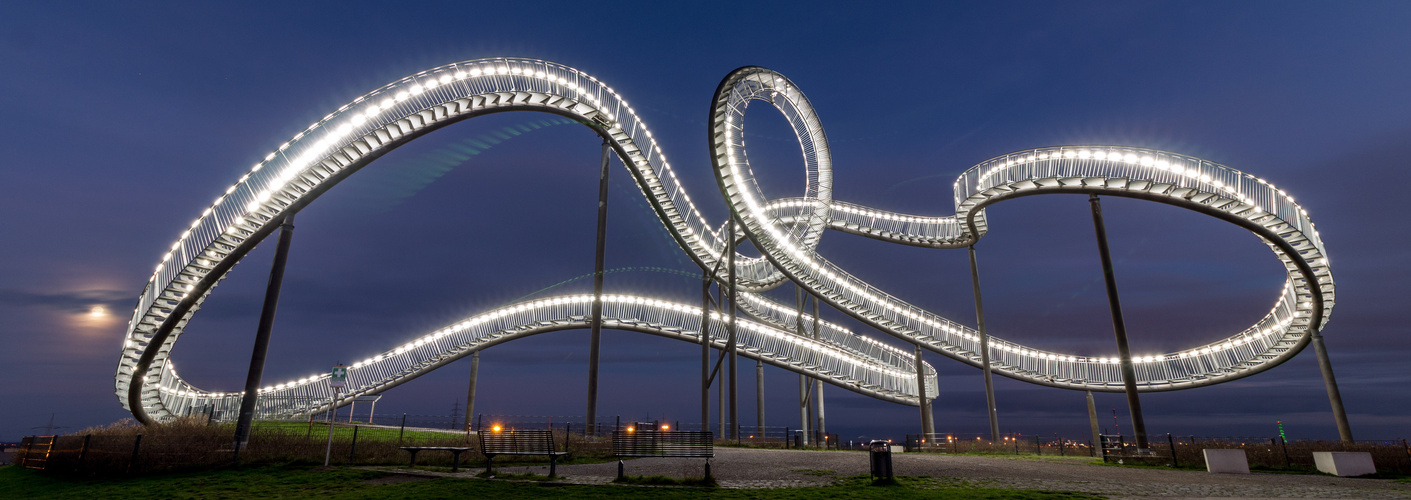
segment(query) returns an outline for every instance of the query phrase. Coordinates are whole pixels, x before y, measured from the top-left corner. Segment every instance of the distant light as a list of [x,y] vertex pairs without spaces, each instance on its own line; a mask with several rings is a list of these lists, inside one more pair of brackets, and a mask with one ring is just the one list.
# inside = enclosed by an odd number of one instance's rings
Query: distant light
[[669,425],[663,424],[661,427],[662,430],[669,430]]
[[630,433],[635,432],[635,427],[633,427],[629,426],[626,430]]
[[100,318],[105,317],[109,314],[105,307],[101,306],[93,306],[88,313],[90,317],[96,318]]
[[497,433],[502,431],[502,427],[499,425],[495,425],[492,427],[492,431]]

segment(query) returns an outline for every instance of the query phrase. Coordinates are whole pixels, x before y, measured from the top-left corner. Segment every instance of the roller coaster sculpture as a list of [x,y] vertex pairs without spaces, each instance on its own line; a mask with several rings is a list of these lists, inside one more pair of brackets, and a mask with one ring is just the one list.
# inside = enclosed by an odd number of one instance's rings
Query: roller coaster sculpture
[[[966,170],[954,184],[954,216],[909,215],[833,200],[830,146],[817,114],[798,86],[777,72],[755,66],[736,69],[723,80],[713,97],[709,125],[710,153],[719,187],[739,225],[734,236],[720,223],[712,225],[691,200],[647,126],[622,96],[598,79],[570,67],[532,58],[485,58],[451,64],[416,73],[357,98],[300,132],[252,167],[196,218],[158,262],[129,321],[115,377],[116,396],[141,423],[179,416],[196,408],[217,408],[227,415],[239,406],[243,392],[212,392],[192,386],[178,376],[169,354],[193,314],[236,263],[277,228],[282,220],[382,155],[436,129],[472,117],[506,111],[545,111],[578,120],[604,138],[627,169],[672,237],[701,268],[736,278],[743,317],[737,319],[740,354],[875,398],[907,405],[919,404],[913,355],[821,320],[817,339],[792,326],[815,320],[761,293],[791,281],[828,305],[879,331],[967,364],[981,366],[979,331],[904,302],[845,271],[815,251],[824,230],[831,229],[904,245],[946,249],[972,246],[988,229],[984,209],[994,203],[1028,195],[1082,193],[1143,199],[1193,210],[1246,228],[1264,241],[1287,269],[1287,280],[1269,312],[1252,325],[1221,340],[1175,352],[1134,356],[1138,391],[1166,391],[1210,385],[1249,376],[1291,359],[1327,321],[1334,303],[1334,284],[1319,232],[1293,198],[1264,179],[1205,160],[1167,152],[1128,147],[1068,146],[1030,149],[995,157]],[[539,333],[589,327],[592,294],[528,300],[469,317],[352,364],[347,371],[348,395],[380,393],[485,347]],[[1041,350],[989,336],[989,356],[994,372],[1024,382],[1069,389],[1122,392],[1123,382],[1117,358]],[[807,172],[806,191],[802,197],[768,200],[762,194],[747,159],[743,131],[746,108],[759,100],[782,112],[798,138]],[[703,334],[716,348],[724,348],[728,318],[712,310],[707,333],[701,331],[703,307],[643,296],[604,294],[603,326],[699,343]],[[276,410],[291,416],[326,410],[331,393],[324,373],[262,387],[259,399],[299,401]],[[745,238],[763,254],[756,259],[737,254],[734,268],[718,264]],[[936,395],[935,370],[923,363],[928,400]]]

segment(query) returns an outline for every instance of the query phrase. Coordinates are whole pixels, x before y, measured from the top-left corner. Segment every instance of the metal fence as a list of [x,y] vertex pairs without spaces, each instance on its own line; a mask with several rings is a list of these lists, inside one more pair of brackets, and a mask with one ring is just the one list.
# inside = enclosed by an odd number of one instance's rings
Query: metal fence
[[1241,449],[1245,451],[1250,467],[1255,470],[1315,471],[1313,452],[1370,452],[1378,471],[1404,474],[1411,473],[1411,449],[1405,440],[1365,440],[1352,442],[1307,440],[1288,441],[1275,437],[1214,437],[1163,435],[1151,435],[1147,452],[1138,451],[1130,436],[1104,435],[1100,443],[1054,436],[1006,435],[996,442],[975,434],[938,433],[928,435],[908,434],[904,443],[906,451],[954,454],[995,454],[1077,456],[1101,458],[1109,463],[1156,465],[1183,468],[1205,468],[1203,449]]
[[[32,436],[24,438],[15,456],[15,465],[49,471],[87,475],[131,474],[212,468],[229,465],[236,462],[232,425],[220,425],[208,428],[146,434]],[[326,453],[331,463],[357,465],[405,465],[409,456],[401,446],[419,446],[469,447],[473,449],[471,460],[483,460],[477,441],[464,433],[431,432],[390,426],[337,424],[329,447],[329,426],[322,422],[276,422],[258,426],[252,432],[249,441],[239,449],[239,462],[244,464],[290,462],[323,463]],[[567,451],[578,456],[597,456],[609,452],[606,439],[601,444],[557,430],[558,442],[567,443]],[[422,454],[417,461],[419,465],[450,466],[451,455]]]
[[1024,436],[1020,434],[1003,435],[999,441],[988,440],[977,434],[947,433],[925,434],[907,434],[903,444],[907,452],[921,452],[955,454],[1005,454],[1016,455],[1025,454],[1067,456],[1097,456],[1090,441],[1079,441],[1056,436]]
[[1217,437],[1179,436],[1167,434],[1152,436],[1149,442],[1150,453],[1140,453],[1129,439],[1121,436],[1102,436],[1107,444],[1102,447],[1104,461],[1122,463],[1134,461],[1179,467],[1204,467],[1203,449],[1243,449],[1251,468],[1257,470],[1315,470],[1313,452],[1366,452],[1370,454],[1378,471],[1406,474],[1411,472],[1411,449],[1405,440],[1359,440],[1348,443],[1340,441],[1299,440],[1291,441],[1276,437]]

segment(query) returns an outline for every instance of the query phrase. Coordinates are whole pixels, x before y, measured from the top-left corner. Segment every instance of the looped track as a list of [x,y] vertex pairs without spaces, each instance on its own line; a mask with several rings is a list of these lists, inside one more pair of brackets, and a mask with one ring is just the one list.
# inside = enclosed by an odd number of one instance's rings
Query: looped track
[[[744,291],[762,292],[790,280],[844,313],[892,335],[978,367],[978,335],[974,330],[908,304],[837,268],[814,251],[825,228],[899,243],[940,249],[970,246],[987,231],[983,207],[1009,198],[1045,193],[1089,193],[1145,199],[1191,209],[1240,225],[1264,239],[1289,271],[1289,279],[1272,310],[1256,324],[1221,341],[1175,353],[1140,357],[1137,373],[1139,391],[1171,390],[1232,380],[1275,366],[1298,352],[1332,311],[1334,287],[1322,244],[1307,215],[1291,198],[1261,179],[1210,162],[1164,152],[1121,147],[1064,147],[1029,150],[991,159],[968,170],[955,184],[956,215],[939,217],[899,214],[832,200],[832,160],[821,124],[808,99],[786,77],[766,69],[746,66],[726,76],[712,102],[709,137],[719,187],[742,225],[739,232],[761,250],[762,258],[737,257],[736,276]],[[686,194],[648,128],[618,93],[589,75],[561,65],[533,59],[493,58],[456,63],[417,73],[353,100],[279,147],[223,194],[184,231],[156,268],[130,320],[115,379],[117,395],[138,420],[148,422],[209,405],[228,413],[238,406],[241,393],[203,392],[178,377],[168,355],[190,318],[225,274],[282,220],[381,155],[420,136],[459,120],[500,111],[533,110],[573,117],[607,139],[673,237],[697,264],[710,271],[725,255],[728,237],[712,227]],[[802,324],[793,309],[748,292],[741,302],[751,319],[740,319],[743,354],[883,400],[917,405],[916,370],[910,354],[824,322],[816,340],[789,326]],[[583,328],[591,296],[571,296],[525,302],[461,321],[353,365],[349,371],[351,394],[381,392],[484,347],[513,338],[556,330]],[[768,201],[756,185],[744,150],[744,112],[752,101],[767,101],[786,116],[799,139],[809,182],[803,197]],[[1114,358],[1049,353],[991,337],[991,360],[998,373],[1024,381],[1067,388],[1120,392],[1122,380]],[[611,295],[604,299],[605,322],[611,327],[699,342],[701,309],[652,298]],[[261,389],[262,412],[293,415],[318,410],[329,395],[321,374]],[[710,321],[710,342],[720,345],[724,317]],[[935,394],[935,371],[924,365],[929,397]]]

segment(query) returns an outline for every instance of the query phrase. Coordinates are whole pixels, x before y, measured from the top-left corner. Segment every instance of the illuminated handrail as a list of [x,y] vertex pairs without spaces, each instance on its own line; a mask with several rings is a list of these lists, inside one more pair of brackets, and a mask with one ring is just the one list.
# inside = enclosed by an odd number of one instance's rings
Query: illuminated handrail
[[[1233,380],[1278,365],[1307,344],[1309,329],[1326,323],[1334,303],[1334,286],[1322,243],[1305,210],[1269,182],[1204,160],[1152,150],[1102,146],[1039,148],[993,158],[964,172],[955,184],[955,216],[908,215],[832,200],[832,157],[818,115],[798,87],[777,72],[751,66],[732,72],[717,90],[711,115],[712,159],[722,193],[742,223],[731,240],[748,237],[765,255],[759,259],[737,255],[737,267],[720,270],[719,277],[735,274],[745,310],[761,322],[741,321],[742,332],[782,332],[783,337],[743,338],[745,350],[769,359],[811,360],[836,353],[834,365],[801,360],[793,370],[826,379],[847,368],[852,389],[882,399],[914,403],[915,386],[907,392],[906,372],[916,375],[909,353],[828,324],[815,342],[806,332],[789,333],[798,313],[756,294],[792,280],[835,308],[879,330],[974,366],[980,363],[978,332],[912,305],[844,271],[815,252],[824,228],[905,244],[952,249],[973,244],[988,230],[983,207],[1014,197],[1052,193],[1090,193],[1146,199],[1199,211],[1245,227],[1265,240],[1289,269],[1289,278],[1270,312],[1254,325],[1223,340],[1174,353],[1136,356],[1139,391],[1173,390]],[[167,356],[193,313],[227,272],[283,219],[382,154],[435,129],[467,118],[500,111],[535,110],[570,116],[605,136],[673,237],[702,269],[714,269],[732,243],[695,208],[645,123],[616,91],[591,76],[565,66],[533,59],[488,58],[441,66],[398,80],[342,106],[277,148],[220,196],[180,236],[153,271],[129,323],[114,381],[119,397],[140,421],[163,418],[201,398],[227,398],[189,386],[177,376]],[[808,179],[804,197],[766,200],[753,179],[743,142],[744,111],[752,101],[766,101],[782,113],[798,137]],[[1115,357],[1074,355],[1034,349],[992,336],[990,356],[998,374],[1037,384],[1102,391],[1122,391]],[[394,355],[376,369],[395,370],[397,382],[432,369],[452,351],[419,361]],[[618,327],[685,337],[688,324],[663,320],[644,327],[616,315]],[[518,327],[536,332],[557,329],[553,315]],[[807,347],[809,356],[778,350],[781,342]],[[270,395],[284,397],[289,389],[272,388]]]

